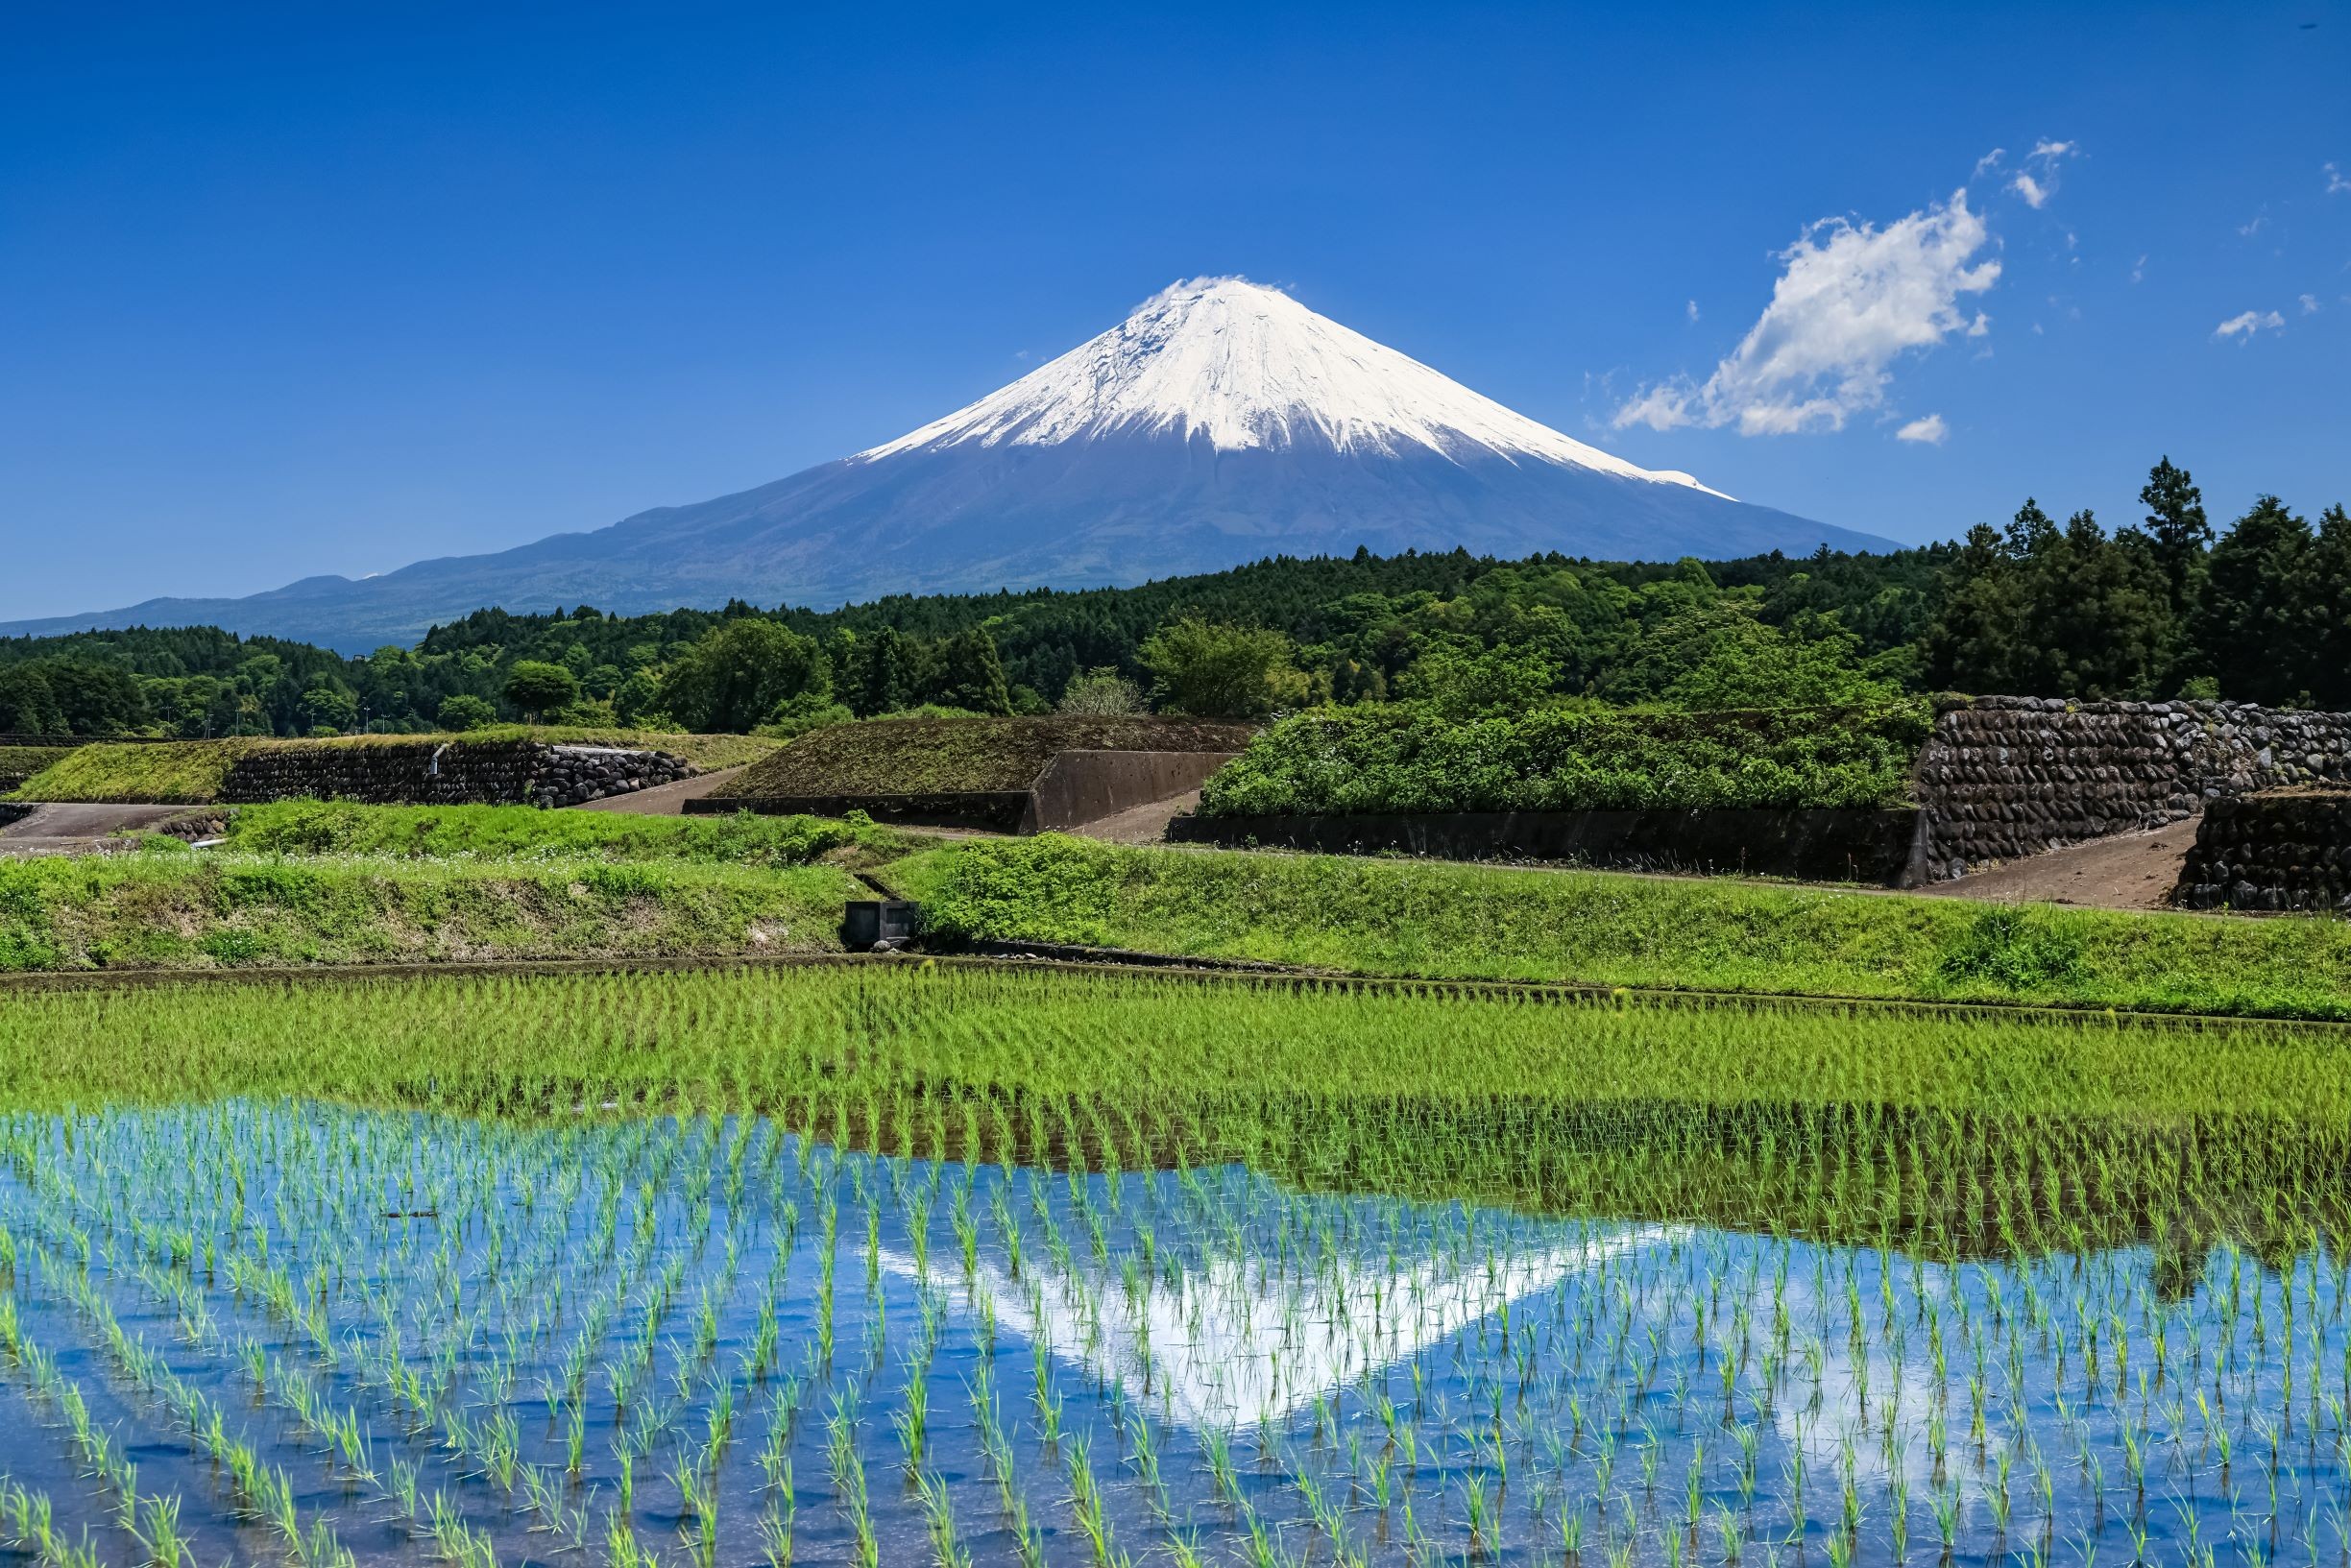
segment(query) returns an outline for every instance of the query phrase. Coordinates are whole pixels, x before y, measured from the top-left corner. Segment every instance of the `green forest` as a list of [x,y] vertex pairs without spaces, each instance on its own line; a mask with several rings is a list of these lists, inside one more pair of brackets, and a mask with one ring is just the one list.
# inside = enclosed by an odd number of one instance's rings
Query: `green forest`
[[509,719],[780,733],[881,713],[1161,711],[1247,719],[1319,705],[1396,704],[1454,719],[1544,709],[1873,707],[1933,689],[2102,699],[2219,696],[2278,706],[2351,709],[2351,519],[2338,503],[2313,523],[2266,495],[2225,527],[2213,524],[2191,474],[2165,459],[2146,477],[2140,519],[2112,529],[2085,510],[2061,522],[2031,498],[2003,526],[1976,525],[1963,541],[1889,553],[1627,565],[1548,555],[1512,562],[1453,553],[1267,560],[1228,571],[1121,589],[894,597],[828,612],[746,605],[624,617],[585,607],[535,615],[486,609],[432,630],[420,644],[353,659],[303,643],[201,628],[137,629],[0,640],[0,733],[27,735],[297,735],[471,729]]

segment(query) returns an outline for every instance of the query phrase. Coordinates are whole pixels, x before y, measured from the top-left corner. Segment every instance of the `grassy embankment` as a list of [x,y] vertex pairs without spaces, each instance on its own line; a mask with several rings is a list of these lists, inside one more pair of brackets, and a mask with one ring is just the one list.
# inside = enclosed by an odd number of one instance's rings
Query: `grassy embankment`
[[1055,715],[1044,717],[951,719],[883,719],[829,727],[801,736],[741,775],[727,791],[728,797],[792,799],[963,792],[1016,791],[1029,788],[1054,754],[1066,750],[1240,751],[1254,731],[1245,725],[1131,716]]
[[54,971],[697,955],[836,951],[841,905],[860,892],[854,877],[831,864],[781,869],[718,865],[259,857],[209,854],[0,860],[0,971]]
[[6,794],[69,755],[72,747],[0,746],[0,795]]
[[220,818],[224,849],[250,854],[532,861],[570,859],[781,867],[805,865],[821,858],[842,866],[869,866],[938,843],[934,836],[852,819],[739,814],[691,817],[577,811],[547,811],[524,806],[380,807],[339,802],[292,801],[238,807],[191,816]]
[[56,802],[137,802],[200,805],[215,801],[230,767],[239,758],[275,748],[464,745],[534,740],[551,743],[639,746],[667,752],[709,771],[750,763],[775,750],[776,742],[759,737],[548,727],[501,726],[457,735],[425,736],[387,735],[296,740],[246,737],[153,743],[92,743],[67,752],[20,784],[13,798]]
[[836,951],[841,905],[866,893],[850,870],[925,840],[866,825],[795,817],[676,819],[501,808],[393,808],[289,802],[230,812],[226,846],[195,853],[164,837],[136,856],[0,860],[0,972],[754,954]]
[[2249,920],[1981,904],[1704,880],[1520,870],[1377,858],[1122,849],[1051,835],[1030,840],[961,843],[912,856],[878,874],[897,893],[923,901],[932,929],[946,936],[1099,945],[1204,957],[1254,959],[1360,973],[1891,999],[2048,1003],[2335,1019],[2351,1018],[2351,922],[2315,918]]

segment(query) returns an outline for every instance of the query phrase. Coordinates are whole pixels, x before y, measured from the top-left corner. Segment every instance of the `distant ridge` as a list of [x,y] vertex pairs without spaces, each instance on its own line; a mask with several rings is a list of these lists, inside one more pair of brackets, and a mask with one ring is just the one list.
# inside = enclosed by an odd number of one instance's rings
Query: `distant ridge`
[[415,640],[430,626],[490,605],[526,613],[583,603],[629,614],[738,599],[824,607],[897,593],[990,591],[999,588],[1119,586],[1231,567],[1267,556],[1466,549],[1509,559],[1546,551],[1621,561],[1895,548],[1894,543],[1736,500],[1683,472],[1646,470],[1528,419],[1267,287],[1226,277],[1182,281],[1153,297],[1119,325],[988,397],[885,444],[753,490],[690,506],[652,509],[593,533],[562,534],[497,554],[433,559],[362,581],[324,575],[240,599],[157,599],[117,610],[0,625],[6,635],[194,623],[315,641],[349,653]]

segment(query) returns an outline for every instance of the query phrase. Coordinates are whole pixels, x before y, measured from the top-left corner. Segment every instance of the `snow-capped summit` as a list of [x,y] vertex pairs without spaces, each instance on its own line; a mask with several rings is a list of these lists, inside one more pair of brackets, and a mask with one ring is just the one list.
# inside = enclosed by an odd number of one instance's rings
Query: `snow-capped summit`
[[1149,300],[1116,326],[993,394],[856,457],[862,462],[963,444],[1048,445],[1127,433],[1204,439],[1214,450],[1278,449],[1312,442],[1345,452],[1398,456],[1410,451],[1538,458],[1612,474],[1707,490],[1687,473],[1647,470],[1565,436],[1310,309],[1277,289],[1227,276],[1179,281]]
[[585,603],[622,614],[745,600],[826,607],[892,594],[1118,585],[1220,569],[1273,555],[1469,551],[1510,559],[1543,553],[1618,560],[1724,559],[1781,550],[1892,548],[1890,543],[1738,501],[1680,472],[1646,470],[1543,425],[1309,309],[1282,292],[1232,277],[1181,281],[1151,298],[1117,326],[996,392],[897,439],[750,491],[693,505],[647,511],[592,533],[562,534],[501,554],[432,560],[359,582],[326,576],[242,600],[156,600],[123,610],[0,628],[0,632],[194,622],[304,639],[361,653],[490,605],[524,613]]

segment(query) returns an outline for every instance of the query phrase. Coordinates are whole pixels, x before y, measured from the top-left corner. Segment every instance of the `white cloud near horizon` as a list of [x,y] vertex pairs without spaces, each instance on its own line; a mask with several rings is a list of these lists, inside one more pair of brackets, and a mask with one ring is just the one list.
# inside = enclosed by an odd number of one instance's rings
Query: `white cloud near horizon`
[[1903,442],[1941,446],[1948,434],[1948,426],[1939,412],[1910,421],[1896,431],[1896,439]]
[[1841,429],[1851,415],[1883,405],[1894,362],[1906,351],[1930,350],[1954,333],[1981,337],[1988,329],[1988,317],[1961,309],[1962,297],[1989,291],[2001,273],[1997,257],[1976,258],[1989,243],[1988,229],[1962,190],[1883,227],[1833,217],[1811,224],[1777,258],[1784,265],[1767,307],[1737,346],[1701,384],[1685,376],[1645,387],[1612,416],[1614,428],[1736,427],[1746,435]]
[[2247,310],[2219,324],[2213,334],[2217,341],[2238,336],[2247,343],[2263,329],[2279,330],[2286,325],[2282,314],[2274,309],[2266,312]]

